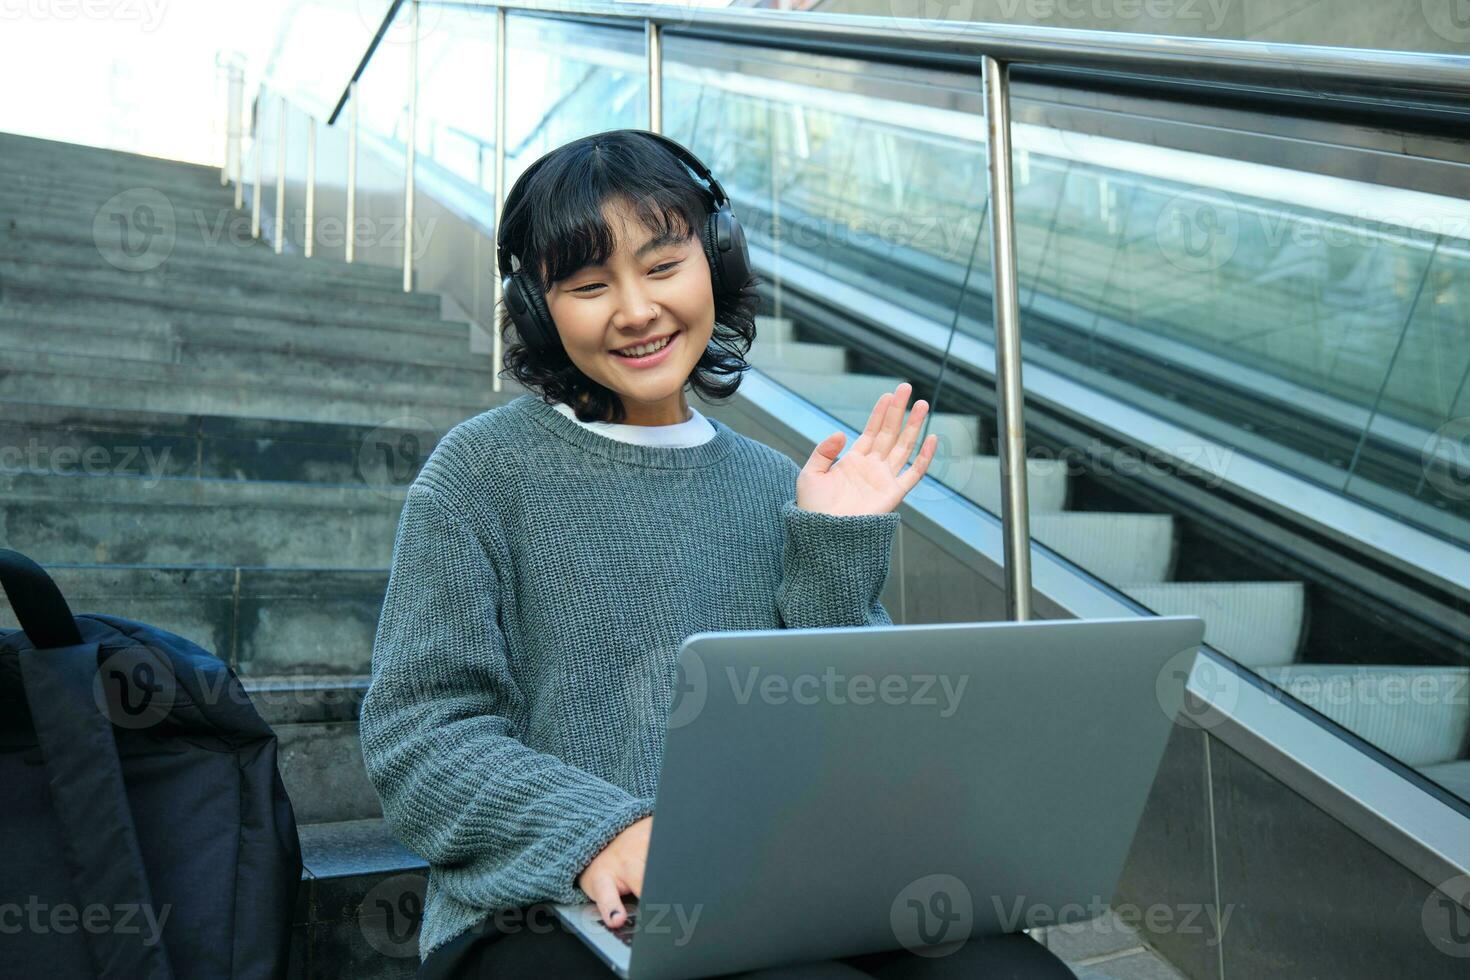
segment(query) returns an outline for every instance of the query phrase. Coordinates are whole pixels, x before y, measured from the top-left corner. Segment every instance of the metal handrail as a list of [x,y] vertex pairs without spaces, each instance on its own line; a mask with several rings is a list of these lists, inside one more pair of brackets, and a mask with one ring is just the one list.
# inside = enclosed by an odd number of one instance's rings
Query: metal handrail
[[[1133,75],[1161,75],[1184,80],[1267,87],[1311,94],[1461,103],[1470,98],[1470,56],[1463,55],[1096,31],[1041,26],[941,21],[893,16],[787,12],[765,8],[715,8],[578,0],[460,0],[444,6],[496,8],[607,23],[644,31],[644,23],[654,23],[672,35],[705,37],[727,43],[748,43],[885,62],[976,69],[978,56],[989,55],[1004,64],[1098,69]],[[395,1],[352,79],[358,78],[401,1]]]
[[[1009,69],[1017,65],[1102,71],[1131,76],[1164,76],[1172,80],[1272,88],[1324,97],[1452,103],[1470,101],[1470,56],[1077,30],[1037,26],[957,22],[886,16],[791,12],[758,8],[710,8],[581,0],[459,0],[440,5],[494,11],[497,25],[496,144],[495,207],[498,221],[505,193],[506,14],[510,11],[643,31],[647,66],[649,130],[662,131],[663,34],[892,63],[977,71],[983,82],[990,187],[997,402],[1000,434],[1001,515],[1005,536],[1006,608],[1011,619],[1031,618],[1029,519],[1011,175]],[[405,210],[412,228],[418,45],[416,29],[411,40],[409,106],[411,124],[406,147]],[[393,0],[326,123],[334,123],[404,1]],[[494,388],[500,390],[501,336],[494,330]],[[404,291],[413,289],[411,248],[404,249]],[[496,280],[492,309],[501,302],[501,283]],[[421,0],[410,0],[416,25]]]

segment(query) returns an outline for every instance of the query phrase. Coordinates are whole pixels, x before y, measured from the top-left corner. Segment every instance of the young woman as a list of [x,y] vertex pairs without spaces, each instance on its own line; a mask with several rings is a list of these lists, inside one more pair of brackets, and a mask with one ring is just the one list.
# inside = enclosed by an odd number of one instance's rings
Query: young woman
[[[506,301],[501,318],[506,371],[532,392],[459,424],[444,435],[405,496],[359,724],[365,764],[395,836],[430,863],[419,944],[423,977],[608,977],[605,966],[549,912],[549,903],[594,901],[609,927],[626,922],[623,896],[640,894],[679,644],[697,631],[890,624],[879,598],[888,570],[898,504],[928,469],[938,437],[930,436],[907,468],[928,405],[918,400],[905,421],[909,385],[878,398],[864,431],[843,456],[840,431],[817,444],[803,466],[690,407],[686,388],[715,400],[735,393],[755,333],[756,283],[716,181],[707,188],[662,139],[634,129],[580,138],[545,155],[517,181],[506,202],[499,235]],[[750,976],[966,975],[1032,962],[1072,975],[1030,938],[969,942],[949,957],[922,957],[900,950]]]

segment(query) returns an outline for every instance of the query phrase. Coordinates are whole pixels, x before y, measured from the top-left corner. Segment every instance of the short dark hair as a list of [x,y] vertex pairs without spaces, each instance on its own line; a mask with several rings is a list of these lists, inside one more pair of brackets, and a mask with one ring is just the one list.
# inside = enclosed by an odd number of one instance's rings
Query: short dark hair
[[[621,199],[650,230],[692,234],[702,257],[705,217],[713,208],[711,193],[667,147],[632,130],[616,130],[586,136],[549,152],[502,217],[506,247],[519,259],[522,272],[536,278],[543,291],[589,264],[605,264],[615,249],[615,236],[601,212],[605,202]],[[499,312],[499,327],[504,347],[502,376],[509,376],[550,403],[565,401],[582,421],[624,422],[627,413],[618,394],[578,370],[560,343],[548,354],[531,349],[519,336],[502,301]],[[760,277],[754,275],[736,293],[715,292],[715,323],[711,341],[686,382],[709,400],[727,399],[738,390],[743,372],[750,367],[744,359],[754,341]]]

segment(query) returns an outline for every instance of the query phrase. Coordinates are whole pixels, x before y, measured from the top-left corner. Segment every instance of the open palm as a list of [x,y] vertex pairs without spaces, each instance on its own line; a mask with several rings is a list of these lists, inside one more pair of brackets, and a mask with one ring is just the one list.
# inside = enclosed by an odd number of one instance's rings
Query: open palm
[[802,509],[840,516],[890,513],[924,475],[935,452],[938,438],[934,433],[927,437],[912,465],[905,467],[929,407],[923,399],[916,401],[905,426],[903,422],[911,387],[906,381],[893,392],[879,397],[864,429],[847,453],[839,458],[846,436],[839,430],[817,445],[797,478],[796,505]]

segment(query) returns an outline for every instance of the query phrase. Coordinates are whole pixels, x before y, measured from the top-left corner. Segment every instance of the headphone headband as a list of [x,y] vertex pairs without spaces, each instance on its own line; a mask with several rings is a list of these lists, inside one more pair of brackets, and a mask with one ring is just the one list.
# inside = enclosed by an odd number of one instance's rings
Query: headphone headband
[[[729,200],[721,185],[702,161],[683,145],[662,134],[647,130],[628,129],[604,132],[581,138],[585,141],[618,132],[637,133],[661,143],[693,171],[695,175],[709,185],[708,192],[713,200],[712,212],[729,205]],[[503,230],[505,226],[504,216],[528,179],[547,160],[548,154],[535,162],[514,182],[497,217],[497,263],[502,275],[509,275],[513,270],[513,256],[505,246]]]

